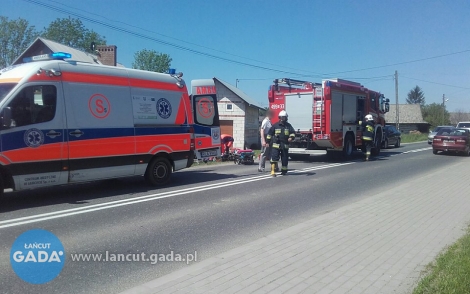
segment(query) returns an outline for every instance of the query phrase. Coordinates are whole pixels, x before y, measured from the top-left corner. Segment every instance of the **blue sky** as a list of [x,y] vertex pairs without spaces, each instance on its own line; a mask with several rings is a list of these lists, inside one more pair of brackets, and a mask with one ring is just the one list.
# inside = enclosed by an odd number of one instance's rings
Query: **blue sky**
[[[267,89],[274,78],[291,77],[320,83],[322,78],[335,77],[350,79],[360,82],[366,87],[383,93],[395,103],[394,71],[399,70],[399,102],[405,103],[406,93],[417,84],[424,89],[427,103],[442,102],[443,93],[450,100],[446,103],[450,111],[461,109],[470,111],[470,51],[417,62],[384,67],[378,67],[463,51],[470,50],[470,0],[441,1],[401,0],[320,1],[312,0],[253,0],[249,1],[209,0],[181,0],[177,1],[149,0],[101,0],[59,1],[35,0],[90,17],[112,25],[152,37],[160,40],[236,61],[289,72],[283,73],[258,69],[227,62],[182,50],[121,32],[83,20],[86,26],[106,36],[107,42],[118,46],[118,61],[130,68],[134,52],[143,49],[151,49],[170,54],[173,59],[172,67],[183,72],[186,80],[217,77],[234,85],[239,78],[238,87],[265,106],[267,105]],[[0,14],[12,18],[23,17],[38,28],[43,28],[54,19],[68,15],[20,0],[2,0]],[[372,67],[380,68],[361,70]]]

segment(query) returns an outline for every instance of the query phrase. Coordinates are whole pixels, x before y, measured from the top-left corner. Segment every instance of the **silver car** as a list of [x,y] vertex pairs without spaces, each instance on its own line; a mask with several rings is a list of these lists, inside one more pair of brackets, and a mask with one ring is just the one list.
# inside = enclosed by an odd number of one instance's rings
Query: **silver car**
[[470,130],[470,122],[460,122],[457,124],[457,128],[461,128],[465,129]]
[[428,144],[432,144],[434,137],[442,128],[455,128],[452,126],[437,126],[436,128],[429,133],[428,138]]

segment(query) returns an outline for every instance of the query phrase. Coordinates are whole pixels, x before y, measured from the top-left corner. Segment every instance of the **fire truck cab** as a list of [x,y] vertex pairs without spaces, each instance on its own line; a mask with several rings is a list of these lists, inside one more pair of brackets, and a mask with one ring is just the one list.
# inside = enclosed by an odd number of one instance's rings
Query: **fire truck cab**
[[365,115],[370,114],[374,117],[376,125],[373,153],[377,155],[380,151],[381,145],[384,140],[383,127],[385,123],[384,114],[389,111],[389,100],[385,98],[383,94],[366,88],[359,83],[338,79],[331,79],[323,80],[321,84],[290,79],[276,79],[268,90],[269,108],[274,111],[276,115],[282,110],[286,110],[289,115],[289,121],[297,132],[295,140],[290,145],[289,153],[292,159],[302,159],[309,156],[313,150],[326,150],[330,155],[340,151],[345,158],[349,158],[355,149],[363,149],[362,134],[362,128],[359,122],[363,120]]

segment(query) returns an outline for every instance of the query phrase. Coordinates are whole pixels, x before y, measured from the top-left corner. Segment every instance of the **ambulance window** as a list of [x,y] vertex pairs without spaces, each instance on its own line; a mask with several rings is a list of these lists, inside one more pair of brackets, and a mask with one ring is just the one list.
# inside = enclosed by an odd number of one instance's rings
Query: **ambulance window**
[[219,125],[219,119],[217,106],[217,102],[215,96],[194,96],[193,100],[194,106],[194,111],[196,124],[200,124],[210,126]]
[[21,91],[8,105],[11,109],[12,115],[12,123],[11,127],[17,127],[50,121],[55,117],[57,98],[56,86],[46,85],[48,86],[30,86],[23,89]]
[[17,85],[15,84],[7,83],[5,84],[0,84],[0,101],[7,96],[6,95]]

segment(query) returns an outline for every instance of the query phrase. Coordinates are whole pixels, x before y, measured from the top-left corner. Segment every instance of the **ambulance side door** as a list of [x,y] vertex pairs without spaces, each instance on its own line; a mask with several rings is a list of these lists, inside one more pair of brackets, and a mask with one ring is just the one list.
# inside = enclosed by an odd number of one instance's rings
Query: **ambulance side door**
[[[101,68],[86,65],[74,66],[61,63],[67,118],[67,128],[66,132],[68,137],[69,155],[70,182],[81,182],[129,176],[134,175],[136,162],[135,157],[135,141],[130,90],[127,78],[126,71],[117,69]],[[104,83],[96,83],[100,78]]]
[[63,92],[61,82],[56,82],[37,82],[27,83],[15,92],[5,106],[11,109],[11,123],[9,127],[5,127],[1,130],[2,140],[2,154],[10,163],[6,167],[13,176],[16,191],[45,186],[49,186],[67,183],[68,176],[67,165],[67,145],[64,134],[65,124]]

